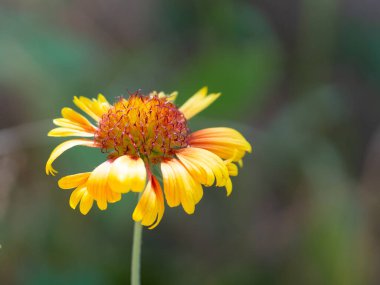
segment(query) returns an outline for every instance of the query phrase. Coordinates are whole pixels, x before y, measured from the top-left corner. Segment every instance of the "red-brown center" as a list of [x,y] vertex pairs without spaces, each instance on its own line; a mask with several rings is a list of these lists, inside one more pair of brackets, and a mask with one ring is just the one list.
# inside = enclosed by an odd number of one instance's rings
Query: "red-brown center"
[[111,107],[106,114],[103,115],[99,123],[98,129],[95,134],[95,141],[101,145],[102,151],[107,152],[114,150],[111,156],[131,155],[133,157],[141,157],[146,161],[152,163],[158,163],[164,159],[173,157],[176,149],[184,148],[188,146],[188,140],[189,130],[186,119],[176,106],[165,98],[159,98],[157,95],[152,97],[135,94],[128,99],[122,98]]

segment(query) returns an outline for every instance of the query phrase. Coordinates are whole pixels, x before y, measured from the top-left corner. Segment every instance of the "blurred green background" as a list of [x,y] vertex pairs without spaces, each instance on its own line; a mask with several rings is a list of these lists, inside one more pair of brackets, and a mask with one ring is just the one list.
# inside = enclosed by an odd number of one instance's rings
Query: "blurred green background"
[[[179,208],[167,208],[161,224],[153,231],[145,230],[143,235],[142,284],[290,284],[335,284],[380,284],[380,40],[380,2],[367,0],[211,1],[177,1],[85,0],[81,1],[45,0],[0,0],[0,284],[128,284],[133,223],[131,216],[137,197],[131,194],[102,213],[96,207],[85,217],[68,206],[69,192],[58,189],[57,178],[45,176],[44,165],[51,151],[62,139],[46,138],[46,134],[53,126],[50,120],[60,116],[60,109],[65,106],[73,107],[72,96],[79,95],[94,97],[101,91],[112,101],[116,97],[141,88],[146,93],[152,90],[180,91],[179,103],[183,102],[202,86],[207,85],[211,92],[222,92],[223,96],[209,108],[191,121],[192,131],[203,127],[228,126],[240,130],[254,146],[254,154],[246,157],[245,166],[234,181],[234,193],[226,199],[224,189],[208,188],[194,215],[188,216]],[[60,175],[92,170],[104,157],[96,151],[79,148],[69,151],[55,163]]]

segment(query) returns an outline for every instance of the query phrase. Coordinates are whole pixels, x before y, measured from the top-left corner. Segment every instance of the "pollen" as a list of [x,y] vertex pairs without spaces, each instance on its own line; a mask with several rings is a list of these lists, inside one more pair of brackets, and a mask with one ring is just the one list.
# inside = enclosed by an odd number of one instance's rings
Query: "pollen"
[[110,157],[117,157],[123,155],[129,155],[136,158],[140,158],[149,163],[158,163],[165,159],[174,157],[175,151],[188,146],[189,134],[190,133],[185,116],[172,102],[168,101],[166,97],[150,96],[145,96],[138,93],[132,94],[128,99],[121,98],[102,116],[97,130],[94,137],[95,141],[101,148],[103,152],[111,152]]

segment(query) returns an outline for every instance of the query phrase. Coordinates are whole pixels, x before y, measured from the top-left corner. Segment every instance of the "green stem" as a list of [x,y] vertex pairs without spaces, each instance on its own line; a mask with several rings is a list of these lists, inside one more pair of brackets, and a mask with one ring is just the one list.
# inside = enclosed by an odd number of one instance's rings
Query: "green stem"
[[[142,232],[142,226],[140,222],[135,222],[134,227],[133,242],[132,249],[131,270],[131,285],[140,285],[140,274],[141,254]],[[142,193],[143,192],[140,192],[138,200],[140,200]]]

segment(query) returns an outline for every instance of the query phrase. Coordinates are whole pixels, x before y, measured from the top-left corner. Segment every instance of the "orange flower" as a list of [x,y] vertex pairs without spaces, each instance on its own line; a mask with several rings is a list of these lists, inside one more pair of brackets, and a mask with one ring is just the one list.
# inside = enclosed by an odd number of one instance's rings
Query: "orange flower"
[[[84,146],[96,148],[108,153],[107,160],[90,172],[71,175],[62,178],[57,182],[61,189],[75,189],[70,196],[70,206],[74,209],[79,205],[81,214],[87,214],[95,202],[100,210],[106,210],[108,203],[118,202],[123,194],[129,192],[143,192],[132,216],[134,220],[152,228],[158,225],[164,214],[164,191],[167,204],[171,207],[182,205],[186,213],[192,214],[203,195],[203,186],[226,187],[228,196],[232,190],[231,176],[236,176],[238,172],[237,163],[241,164],[246,152],[251,152],[251,146],[238,131],[228,128],[209,128],[190,133],[187,121],[206,108],[218,98],[220,94],[208,94],[205,86],[178,109],[174,103],[176,92],[169,95],[153,92],[146,97],[136,92],[127,99],[121,97],[114,105],[110,105],[103,95],[99,94],[97,100],[84,97],[74,97],[74,104],[95,121],[91,123],[87,118],[70,108],[62,108],[62,117],[53,121],[58,127],[49,132],[48,136],[61,137],[77,136],[86,138],[74,139],[63,142],[53,150],[46,164],[46,173],[54,175],[58,172],[52,167],[53,162],[65,151],[75,146]],[[162,188],[151,168],[155,165],[159,165],[162,175]]]

